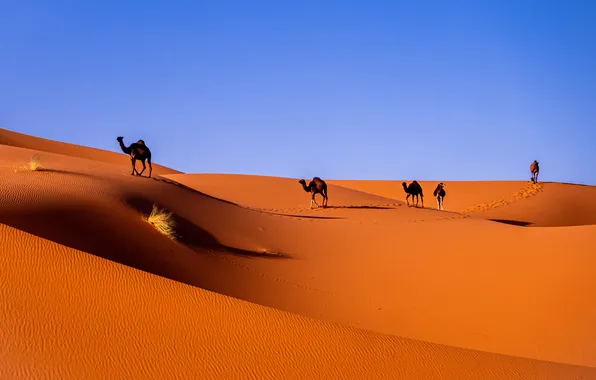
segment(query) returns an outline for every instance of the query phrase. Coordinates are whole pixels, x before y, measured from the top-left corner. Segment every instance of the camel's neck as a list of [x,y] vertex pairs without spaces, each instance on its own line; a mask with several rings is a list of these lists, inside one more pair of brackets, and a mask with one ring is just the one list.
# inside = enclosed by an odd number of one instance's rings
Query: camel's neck
[[304,183],[302,183],[303,188],[305,192],[309,192],[311,191],[310,187],[309,187]]
[[121,139],[119,142],[121,149],[124,153],[129,154],[131,153],[131,151],[130,147],[126,147]]

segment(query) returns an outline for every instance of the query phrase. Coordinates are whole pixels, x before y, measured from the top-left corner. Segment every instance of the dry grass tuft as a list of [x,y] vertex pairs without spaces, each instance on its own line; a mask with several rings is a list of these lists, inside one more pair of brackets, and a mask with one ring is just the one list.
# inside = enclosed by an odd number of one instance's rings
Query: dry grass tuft
[[29,171],[40,171],[43,169],[39,155],[34,155],[29,161],[28,163],[19,167],[15,167],[14,170],[16,172],[20,170]]
[[147,219],[147,222],[153,225],[156,229],[156,230],[172,240],[176,239],[175,228],[176,224],[172,213],[163,210],[159,210],[155,204],[154,204],[151,212]]

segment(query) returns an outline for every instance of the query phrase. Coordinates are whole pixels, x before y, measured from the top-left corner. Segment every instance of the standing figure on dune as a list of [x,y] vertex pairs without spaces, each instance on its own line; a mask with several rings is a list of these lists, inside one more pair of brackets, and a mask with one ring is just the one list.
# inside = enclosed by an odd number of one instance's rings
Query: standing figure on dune
[[323,208],[327,207],[328,196],[327,195],[327,186],[325,182],[318,177],[314,177],[312,181],[307,185],[304,179],[299,180],[299,183],[303,186],[304,191],[309,192],[312,194],[310,205],[311,210],[313,206],[313,202],[318,206],[319,206],[315,199],[315,195],[318,193],[322,195],[323,199],[322,206]]
[[408,186],[406,182],[403,182],[402,185],[407,195],[406,196],[406,201],[408,206],[409,206],[409,202],[408,200],[410,196],[412,196],[412,200],[414,203],[414,198],[416,198],[416,202],[415,206],[418,207],[418,197],[419,195],[422,202],[422,208],[424,208],[423,193],[423,191],[421,185],[415,180]]
[[[140,177],[146,168],[145,161],[146,159],[148,163],[150,170],[149,174],[149,178],[151,178],[152,170],[151,157],[151,153],[149,149],[145,144],[143,140],[140,140],[136,143],[132,143],[130,146],[126,147],[123,142],[123,137],[119,136],[116,140],[119,142],[121,150],[125,153],[130,155],[132,166],[132,171],[131,175],[138,174]],[[139,173],[136,169],[136,160],[140,160],[143,166],[143,170]]]
[[538,161],[534,160],[534,161],[530,166],[530,170],[532,175],[531,180],[535,185],[537,182],[538,175],[539,171],[539,165]]
[[442,182],[437,185],[437,186],[434,191],[433,194],[437,199],[437,203],[439,211],[440,210],[444,210],[443,205],[444,198],[446,194],[446,191],[444,190],[445,184]]

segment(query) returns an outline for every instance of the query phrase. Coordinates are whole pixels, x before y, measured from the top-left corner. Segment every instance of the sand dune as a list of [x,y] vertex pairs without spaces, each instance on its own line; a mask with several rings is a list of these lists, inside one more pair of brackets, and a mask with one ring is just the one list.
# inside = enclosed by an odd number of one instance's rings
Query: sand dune
[[248,303],[171,281],[101,259],[5,226],[0,225],[0,236],[3,242],[0,263],[4,269],[0,275],[0,338],[3,343],[0,349],[0,376],[4,379],[44,378],[79,379],[153,378],[157,379],[192,378],[284,378],[291,379],[314,378],[484,379],[489,378],[526,379],[590,379],[596,377],[596,369],[482,353],[392,337],[317,321]]
[[[446,181],[447,185],[446,189],[447,193],[444,206],[446,211],[462,212],[477,217],[494,220],[521,226],[569,226],[596,225],[596,191],[596,187],[592,186],[556,183],[540,183],[536,185],[521,181]],[[330,183],[380,196],[404,200],[405,194],[401,185],[402,181],[343,181],[329,181]],[[419,181],[424,190],[426,206],[436,208],[436,201],[431,194],[439,181]]]
[[[445,210],[459,212],[471,207],[485,203],[489,203],[499,199],[505,198],[529,183],[518,181],[443,181],[446,185],[447,196],[445,198]],[[405,193],[401,184],[405,181],[410,184],[411,180],[364,180],[360,181],[350,180],[331,180],[330,183],[365,192],[381,196],[405,201]],[[441,181],[418,181],[422,187],[424,192],[426,207],[436,208],[437,204],[432,194],[436,186]]]
[[[55,377],[86,378],[150,377],[296,378],[561,379],[596,378],[596,309],[589,295],[595,291],[594,225],[559,228],[525,228],[491,221],[482,213],[511,212],[508,217],[527,220],[533,216],[536,224],[551,225],[567,217],[576,222],[573,212],[541,215],[542,206],[523,208],[531,202],[552,202],[574,185],[547,184],[536,194],[529,194],[522,183],[511,182],[496,190],[492,183],[473,184],[485,195],[452,193],[460,211],[519,194],[525,195],[499,207],[467,213],[405,207],[402,192],[392,196],[389,183],[330,181],[330,208],[308,210],[309,198],[295,179],[228,175],[164,175],[151,179],[130,176],[126,155],[116,155],[121,161],[81,159],[83,148],[66,144],[76,155],[54,154],[45,146],[42,172],[13,169],[30,158],[32,150],[0,144],[0,230],[2,237],[0,283],[0,337],[6,344],[1,351],[0,378],[38,377],[49,372]],[[142,219],[155,204],[174,213],[178,240],[166,239]],[[594,206],[591,187],[581,188],[573,198],[586,209]]]
[[[19,147],[29,149],[35,151],[42,159],[45,152],[53,153],[73,157],[77,157],[95,161],[125,166],[129,168],[129,174],[131,169],[130,159],[127,159],[126,154],[119,152],[112,152],[94,148],[75,145],[28,135],[0,128],[0,145]],[[167,168],[158,164],[153,163],[153,175],[182,173],[173,169]],[[116,136],[114,136],[114,149],[118,149],[118,144],[115,140]],[[126,145],[130,145],[134,141],[128,141],[125,137],[124,141]],[[139,171],[143,165],[137,163]],[[154,162],[159,157],[153,157]],[[149,148],[152,145],[148,144]]]
[[[261,176],[243,175],[207,174],[175,174],[164,176],[207,194],[213,195],[251,208],[272,211],[303,211],[309,208],[311,195],[303,190],[302,186],[298,183],[298,179]],[[328,205],[333,208],[364,208],[368,206],[395,206],[406,203],[388,198],[329,184],[328,190],[329,198],[334,201]],[[314,198],[318,205],[322,203],[322,196],[318,193]]]

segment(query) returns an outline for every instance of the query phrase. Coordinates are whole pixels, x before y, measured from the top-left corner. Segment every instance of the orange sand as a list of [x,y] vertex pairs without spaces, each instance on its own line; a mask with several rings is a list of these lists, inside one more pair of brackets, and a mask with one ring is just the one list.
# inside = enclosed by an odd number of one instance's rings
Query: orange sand
[[[186,175],[154,164],[154,179],[130,177],[130,160],[123,154],[60,143],[0,130],[0,301],[0,378],[258,378],[539,379],[596,379],[596,307],[592,301],[596,286],[594,187],[545,183],[538,191],[521,182],[447,182],[446,211],[438,211],[432,193],[435,183],[424,183],[426,209],[406,207],[400,181],[329,181],[329,209],[308,209],[310,197],[294,179],[230,175]],[[142,219],[155,204],[176,214],[178,241],[167,239]],[[44,171],[29,171],[18,168],[39,153]]]

